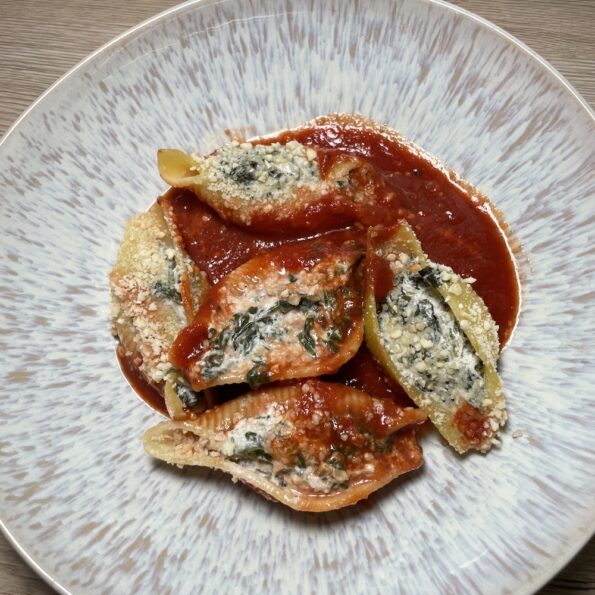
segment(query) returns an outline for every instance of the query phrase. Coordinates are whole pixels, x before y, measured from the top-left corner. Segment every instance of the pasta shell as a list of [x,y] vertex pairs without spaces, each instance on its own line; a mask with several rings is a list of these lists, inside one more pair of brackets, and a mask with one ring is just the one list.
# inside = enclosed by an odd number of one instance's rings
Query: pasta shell
[[507,419],[501,382],[496,368],[499,349],[497,328],[484,303],[467,282],[447,267],[433,263],[427,258],[411,227],[404,221],[393,227],[370,229],[368,237],[367,270],[365,297],[365,337],[368,348],[389,375],[402,386],[414,402],[427,412],[432,422],[451,445],[460,453],[473,449],[485,451],[498,441],[497,432]]
[[211,289],[191,325],[181,331],[170,350],[170,361],[180,369],[190,381],[195,392],[217,385],[248,382],[252,387],[273,381],[315,376],[334,372],[357,351],[363,340],[363,323],[361,313],[361,294],[355,278],[354,269],[362,254],[363,246],[352,232],[339,232],[310,240],[285,245],[253,258],[235,270]]
[[198,465],[221,470],[250,485],[259,492],[296,510],[319,512],[332,510],[356,503],[398,476],[422,466],[422,455],[412,427],[424,421],[426,416],[420,410],[398,407],[389,399],[376,399],[363,392],[341,385],[314,380],[308,380],[290,386],[272,387],[253,392],[208,411],[192,421],[163,422],[147,431],[143,439],[145,450],[152,456],[176,465]]
[[147,212],[134,217],[128,222],[115,266],[110,274],[110,284],[112,295],[112,326],[122,348],[121,353],[143,376],[147,382],[162,393],[166,392],[165,401],[170,416],[180,419],[183,406],[172,391],[166,391],[169,375],[176,372],[168,360],[168,353],[174,339],[192,316],[193,308],[199,305],[206,293],[207,283],[176,239],[175,229],[159,203],[154,203]]
[[372,187],[367,183],[373,169],[362,158],[341,156],[322,173],[317,149],[292,140],[286,143],[229,143],[205,158],[196,157],[176,149],[162,149],[158,151],[158,167],[162,179],[175,188],[185,188],[190,190],[211,207],[224,219],[259,232],[275,235],[276,230],[308,232],[327,231],[365,219],[366,206],[374,203],[377,199]]
[[174,281],[175,262],[167,257],[168,251],[174,248],[160,206],[155,203],[148,211],[131,219],[127,225],[116,263],[110,274],[110,283],[112,294],[112,319],[115,332],[126,351],[127,357],[141,361],[139,368],[148,381],[158,384],[162,382],[169,368],[166,357],[169,347],[179,331],[186,323],[186,317]]

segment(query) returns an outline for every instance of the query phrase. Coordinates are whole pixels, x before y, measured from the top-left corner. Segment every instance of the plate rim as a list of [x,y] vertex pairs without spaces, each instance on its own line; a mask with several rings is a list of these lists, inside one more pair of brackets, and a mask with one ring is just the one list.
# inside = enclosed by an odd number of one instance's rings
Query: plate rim
[[[73,75],[100,56],[125,42],[131,37],[167,17],[192,6],[211,3],[212,0],[188,0],[161,11],[133,26],[103,44],[69,69],[36,98],[16,119],[9,127],[0,139],[0,154],[4,145],[19,127],[55,89],[64,84]],[[519,49],[543,68],[563,86],[586,112],[595,124],[595,111],[567,79],[548,61],[515,36],[489,20],[468,10],[444,0],[421,0],[426,4],[437,6],[470,19],[492,31]],[[595,534],[595,508],[589,523],[581,534],[559,555],[551,558],[549,565],[544,565],[541,571],[536,574],[516,592],[520,595],[532,595],[545,585],[554,577],[570,562]],[[51,587],[59,593],[65,595],[74,595],[36,561],[0,517],[0,531],[14,549],[30,568]]]

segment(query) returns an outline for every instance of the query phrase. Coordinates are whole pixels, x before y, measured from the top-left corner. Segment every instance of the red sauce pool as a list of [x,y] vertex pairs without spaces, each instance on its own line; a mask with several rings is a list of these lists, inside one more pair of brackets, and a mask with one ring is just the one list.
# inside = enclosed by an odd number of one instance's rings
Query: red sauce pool
[[359,389],[375,397],[386,397],[391,399],[398,405],[404,407],[416,407],[402,387],[387,377],[368,350],[364,343],[354,357],[341,367],[335,374],[325,377],[324,380],[341,383],[351,387]]
[[[486,197],[478,196],[471,197],[440,168],[404,145],[396,136],[381,131],[355,127],[335,118],[305,128],[284,132],[260,142],[286,142],[293,140],[316,147],[323,171],[336,159],[346,154],[362,157],[374,166],[374,176],[381,180],[376,204],[367,209],[360,224],[393,224],[402,219],[407,220],[413,228],[430,260],[451,266],[458,274],[477,279],[473,287],[485,302],[498,326],[501,346],[506,344],[516,323],[519,306],[519,283],[515,263],[497,214]],[[187,252],[213,284],[251,258],[272,248],[322,234],[280,234],[278,228],[272,235],[256,234],[221,220],[216,213],[188,191],[172,189],[159,199],[169,205]],[[412,405],[402,389],[386,378],[363,346],[356,356],[328,379],[366,390],[378,396],[390,396],[399,404]]]
[[123,373],[130,385],[139,396],[151,407],[163,415],[168,416],[168,414],[163,397],[158,389],[149,383],[130,359],[123,355],[121,346],[116,352],[119,363]]
[[519,283],[515,263],[505,235],[487,198],[479,197],[472,199],[438,167],[423,157],[414,153],[397,139],[370,129],[354,127],[335,121],[329,123],[281,133],[274,139],[284,143],[293,140],[327,149],[331,155],[347,153],[362,157],[371,162],[381,174],[388,192],[394,192],[397,198],[388,208],[381,205],[369,216],[380,224],[390,224],[404,218],[410,223],[429,258],[433,261],[451,266],[459,275],[476,278],[474,289],[483,299],[499,327],[500,346],[506,345],[516,323],[519,305]]
[[175,223],[182,235],[185,249],[200,269],[206,273],[209,283],[215,284],[236,268],[251,258],[267,250],[292,241],[281,238],[269,238],[252,234],[238,226],[222,221],[212,209],[198,200],[192,192],[173,188],[159,199],[161,204],[171,206]]

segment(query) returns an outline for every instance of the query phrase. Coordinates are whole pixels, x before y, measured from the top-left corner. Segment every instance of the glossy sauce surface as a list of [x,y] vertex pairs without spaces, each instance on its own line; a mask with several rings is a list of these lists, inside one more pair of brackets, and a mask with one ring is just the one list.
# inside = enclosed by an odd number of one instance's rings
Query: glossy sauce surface
[[[282,405],[286,410],[284,416],[291,424],[292,432],[272,439],[269,447],[274,460],[279,461],[291,467],[312,465],[317,466],[321,463],[326,463],[337,469],[347,471],[350,476],[349,484],[363,480],[368,481],[380,479],[384,476],[407,471],[420,465],[421,459],[419,449],[408,446],[411,436],[402,430],[423,423],[426,416],[416,409],[403,409],[390,398],[372,398],[367,394],[351,390],[339,384],[323,382],[313,379],[304,382],[296,391],[297,395]],[[346,485],[337,487],[345,489]]]
[[340,368],[335,374],[327,376],[325,380],[344,384],[351,387],[356,388],[376,397],[388,398],[401,407],[416,407],[402,387],[387,377],[370,353],[364,343],[354,357]]
[[161,393],[157,388],[149,383],[130,359],[125,356],[123,352],[123,348],[119,346],[116,351],[117,358],[121,369],[129,384],[140,397],[152,408],[163,415],[168,416],[165,402]]
[[471,197],[440,168],[429,160],[415,153],[393,134],[353,126],[348,122],[342,124],[333,119],[326,122],[322,119],[319,125],[282,133],[275,139],[281,142],[296,140],[307,145],[315,145],[328,151],[327,159],[332,160],[346,153],[363,157],[375,166],[386,187],[380,191],[391,200],[378,200],[376,206],[367,210],[367,224],[390,224],[404,218],[410,223],[430,259],[438,263],[449,265],[460,275],[475,278],[474,290],[483,298],[499,328],[500,346],[506,345],[516,322],[519,305],[519,281],[513,257],[496,212],[486,197],[478,196]]
[[203,203],[189,190],[172,188],[159,199],[161,203],[170,206],[176,227],[182,235],[185,250],[201,270],[205,272],[209,283],[215,284],[239,266],[251,258],[268,250],[293,240],[288,239],[260,236],[249,232],[236,225],[224,222],[209,206]]
[[[451,266],[458,274],[476,279],[474,289],[483,298],[498,326],[501,346],[507,343],[516,322],[519,305],[519,284],[515,263],[497,214],[488,199],[473,192],[468,193],[434,162],[411,149],[395,134],[389,131],[355,126],[349,121],[322,118],[313,125],[258,141],[263,143],[297,141],[316,148],[322,175],[345,156],[356,156],[373,168],[367,175],[373,180],[376,193],[374,203],[356,213],[352,211],[336,219],[344,224],[341,229],[356,227],[363,235],[367,225],[392,224],[403,218],[410,223],[431,260]],[[222,220],[217,214],[188,191],[172,189],[159,199],[169,204],[186,250],[212,284],[216,284],[233,270],[248,260],[273,248],[325,234],[313,234],[308,227],[301,236],[295,230],[299,222],[286,235],[278,226],[271,235],[257,234]],[[401,405],[411,404],[401,388],[387,379],[363,345],[355,357],[329,378],[383,396],[389,396]],[[327,230],[330,212],[323,209],[342,203],[327,197],[321,204],[317,216],[316,209],[308,213],[309,218],[318,216]]]

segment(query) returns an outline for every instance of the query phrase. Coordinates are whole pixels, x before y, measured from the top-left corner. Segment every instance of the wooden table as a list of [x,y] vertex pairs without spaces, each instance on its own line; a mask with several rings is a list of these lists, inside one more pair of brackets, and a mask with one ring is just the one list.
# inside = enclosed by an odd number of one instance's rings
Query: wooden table
[[[128,28],[160,11],[177,4],[175,0],[0,0],[0,134],[4,133],[21,112],[60,76],[91,52]],[[595,106],[595,0],[457,0],[455,3],[488,19],[507,30],[539,53],[563,74],[591,106]],[[20,558],[5,539],[0,535],[0,595],[48,594],[53,592]],[[568,593],[595,594],[595,539],[592,539],[568,566],[541,591],[541,595],[559,595]]]

